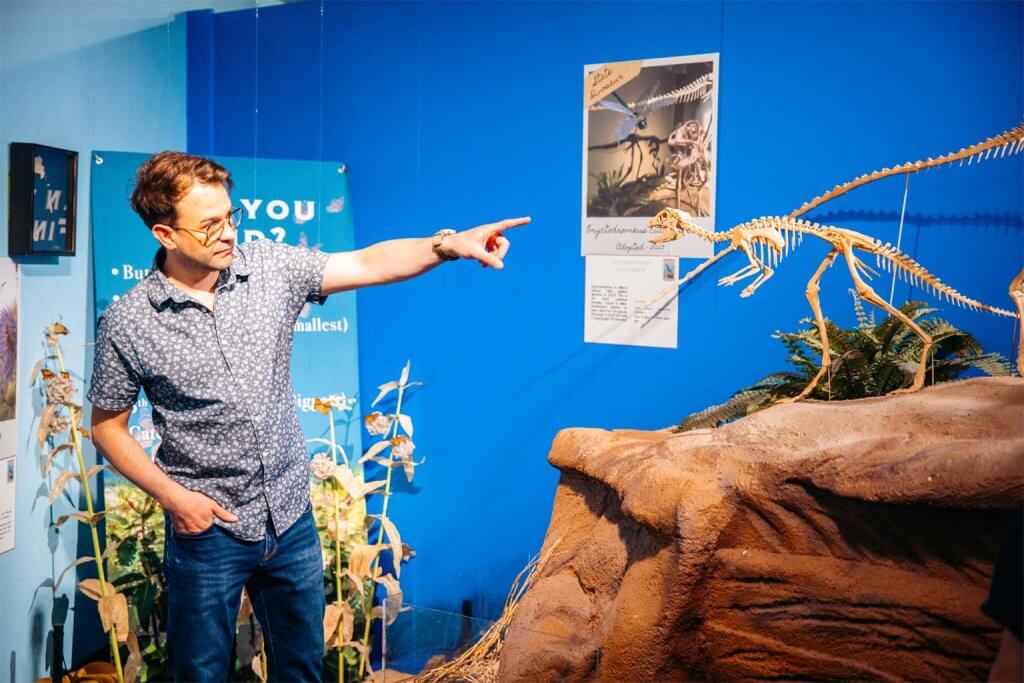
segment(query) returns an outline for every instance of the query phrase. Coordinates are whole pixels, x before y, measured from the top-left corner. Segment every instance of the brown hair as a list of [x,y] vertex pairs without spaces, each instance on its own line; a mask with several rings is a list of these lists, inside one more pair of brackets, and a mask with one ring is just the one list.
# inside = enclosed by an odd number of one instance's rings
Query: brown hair
[[135,187],[130,200],[131,207],[150,228],[159,223],[170,224],[176,220],[175,203],[184,197],[196,182],[207,184],[222,183],[230,193],[233,183],[229,171],[218,163],[203,157],[175,151],[163,151],[152,156],[137,169]]

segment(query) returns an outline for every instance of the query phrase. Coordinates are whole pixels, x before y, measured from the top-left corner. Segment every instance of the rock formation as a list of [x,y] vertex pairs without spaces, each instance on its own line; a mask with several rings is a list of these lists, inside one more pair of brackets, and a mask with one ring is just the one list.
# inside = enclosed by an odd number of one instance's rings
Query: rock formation
[[1024,497],[1024,379],[976,378],[936,386],[915,394],[840,402],[810,402],[776,406],[719,429],[694,432],[568,429],[557,435],[548,460],[562,472],[544,548],[560,541],[552,557],[518,607],[502,651],[499,681],[645,681],[769,679],[984,680],[998,644],[1000,629],[980,611],[1009,512]]

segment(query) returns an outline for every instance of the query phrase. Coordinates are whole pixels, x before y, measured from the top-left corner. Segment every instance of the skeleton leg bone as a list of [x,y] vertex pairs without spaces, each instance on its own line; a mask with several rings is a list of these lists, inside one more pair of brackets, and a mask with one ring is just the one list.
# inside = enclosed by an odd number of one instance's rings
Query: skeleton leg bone
[[789,403],[801,400],[811,393],[828,370],[831,364],[829,344],[825,322],[820,305],[819,293],[820,289],[819,282],[824,273],[834,262],[838,254],[838,249],[834,248],[825,258],[808,282],[805,292],[815,318],[815,322],[821,339],[822,353],[821,367],[809,384],[795,397],[779,399],[777,403]]
[[750,296],[768,279],[774,275],[774,270],[759,259],[757,259],[760,266],[760,276],[742,290],[740,295],[742,299]]
[[739,271],[722,278],[718,282],[719,286],[723,285],[730,286],[743,279],[750,277],[762,270],[764,266],[755,256],[749,242],[743,241],[736,246],[746,254],[750,264]]
[[732,274],[719,279],[718,284],[721,286],[730,286],[741,280],[752,276],[759,271],[759,267],[755,264],[751,264]]
[[856,288],[857,294],[863,299],[886,311],[909,327],[923,342],[920,361],[911,386],[890,392],[891,394],[912,393],[922,389],[929,355],[933,342],[932,337],[918,325],[901,311],[891,305],[877,294],[861,277],[855,264],[857,260],[851,245],[847,244],[843,248],[843,253]]
[[1024,376],[1024,269],[1012,281],[1009,288],[1009,295],[1014,302],[1017,310],[1018,344],[1018,354],[1016,362],[1016,366],[1019,374]]

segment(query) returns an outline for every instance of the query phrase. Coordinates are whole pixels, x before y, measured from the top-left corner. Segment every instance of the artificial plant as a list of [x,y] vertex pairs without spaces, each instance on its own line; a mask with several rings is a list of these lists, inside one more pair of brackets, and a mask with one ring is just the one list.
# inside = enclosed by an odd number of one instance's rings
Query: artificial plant
[[[866,315],[859,297],[854,294],[854,307],[858,323],[852,328],[844,329],[825,319],[831,364],[829,376],[807,398],[823,400],[842,400],[879,396],[910,385],[919,362],[923,344],[908,326],[892,315],[877,323],[874,314]],[[788,360],[794,369],[773,373],[735,394],[727,401],[690,415],[680,423],[679,430],[718,426],[769,406],[780,399],[797,396],[818,372],[822,348],[821,337],[812,318],[801,319],[805,327],[795,332],[776,332],[773,337],[779,339],[790,353]],[[899,309],[933,338],[928,360],[930,367],[925,383],[931,384],[953,380],[972,369],[991,375],[1010,375],[1012,366],[1000,353],[985,351],[974,337],[943,319],[932,315],[936,310],[922,302],[909,301]]]

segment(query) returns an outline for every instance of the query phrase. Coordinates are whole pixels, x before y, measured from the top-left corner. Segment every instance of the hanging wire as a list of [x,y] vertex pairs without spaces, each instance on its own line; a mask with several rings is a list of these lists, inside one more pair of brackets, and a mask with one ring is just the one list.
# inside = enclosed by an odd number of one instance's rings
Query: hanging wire
[[313,244],[322,244],[322,227],[324,202],[323,191],[324,159],[324,72],[325,0],[320,0],[320,39],[319,62],[319,99],[318,122],[318,144],[319,162],[317,170],[317,234]]
[[255,11],[254,44],[254,84],[253,145],[252,149],[253,161],[253,190],[253,200],[260,195],[258,187],[259,177],[258,169],[259,163],[258,147],[259,143],[259,70],[260,56],[259,52],[260,44],[259,38],[260,26],[260,0],[256,0]]
[[[907,204],[910,176],[912,174],[905,174],[905,185],[903,195],[896,246],[897,251],[901,249],[906,206]],[[894,267],[892,270],[892,278],[889,297],[889,304],[892,305],[894,294],[896,278],[898,269]]]

